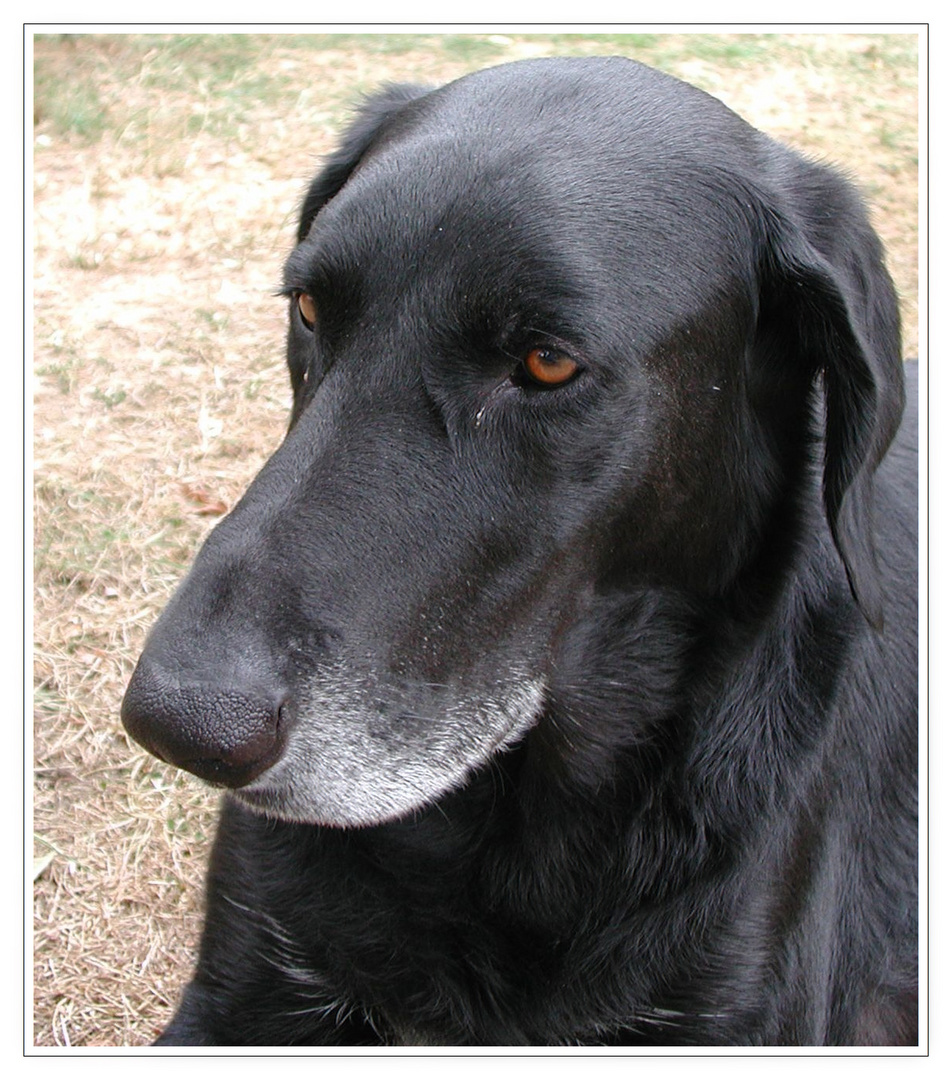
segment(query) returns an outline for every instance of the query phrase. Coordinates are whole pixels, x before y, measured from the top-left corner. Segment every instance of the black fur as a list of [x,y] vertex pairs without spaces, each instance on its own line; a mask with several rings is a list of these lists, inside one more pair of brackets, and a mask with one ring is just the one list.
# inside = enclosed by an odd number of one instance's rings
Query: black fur
[[[616,59],[529,61],[480,72],[436,91],[397,86],[368,101],[307,195],[285,282],[292,312],[287,355],[296,399],[288,437],[205,547],[149,639],[122,706],[129,732],[160,756],[232,790],[226,797],[208,880],[208,915],[196,974],[160,1044],[908,1044],[917,1041],[917,502],[915,389],[900,429],[905,392],[895,294],[858,197],[838,175],[777,145],[700,91],[635,63]],[[530,361],[538,348],[577,365],[575,376],[549,388],[533,380]]]

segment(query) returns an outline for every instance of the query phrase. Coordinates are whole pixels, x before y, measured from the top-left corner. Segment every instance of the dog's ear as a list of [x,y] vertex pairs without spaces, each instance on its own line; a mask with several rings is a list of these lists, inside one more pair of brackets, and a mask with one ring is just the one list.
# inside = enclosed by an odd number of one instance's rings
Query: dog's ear
[[405,84],[392,84],[365,99],[359,107],[355,117],[343,135],[339,147],[325,159],[324,167],[311,183],[303,204],[298,227],[297,242],[301,243],[306,238],[314,219],[323,205],[337,194],[370,146],[384,131],[394,116],[412,101],[429,92],[427,87]]
[[881,630],[883,622],[881,590],[874,540],[873,476],[899,426],[905,399],[898,306],[893,283],[884,265],[882,248],[852,187],[833,172],[805,164],[781,209],[768,212],[764,298],[770,317],[786,336],[783,352],[794,360],[803,375],[822,379],[825,401],[825,443],[823,467],[823,494],[827,521],[857,602],[869,624]]

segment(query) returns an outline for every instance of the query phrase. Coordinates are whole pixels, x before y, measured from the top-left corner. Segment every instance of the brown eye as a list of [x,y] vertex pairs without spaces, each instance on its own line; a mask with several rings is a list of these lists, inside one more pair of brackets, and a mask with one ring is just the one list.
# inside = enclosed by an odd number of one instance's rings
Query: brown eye
[[548,387],[555,387],[566,383],[575,376],[580,366],[570,357],[556,350],[537,348],[529,352],[522,363],[526,372],[535,383]]
[[315,303],[312,297],[308,293],[297,293],[297,303],[301,317],[309,330],[314,330],[317,320],[317,311]]

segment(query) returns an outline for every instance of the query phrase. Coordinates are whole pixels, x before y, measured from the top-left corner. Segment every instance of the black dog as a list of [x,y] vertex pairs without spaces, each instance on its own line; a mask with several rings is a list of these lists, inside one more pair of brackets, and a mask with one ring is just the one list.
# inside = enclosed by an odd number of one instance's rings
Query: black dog
[[286,440],[210,539],[149,638],[122,705],[127,730],[158,756],[230,789],[209,873],[207,922],[196,974],[162,1044],[903,1044],[917,1041],[917,484],[914,415],[897,436],[905,397],[896,301],[877,241],[849,184],[764,137],[704,93],[626,59],[530,61],[488,70],[433,91],[397,86],[368,101],[308,193],[286,272],[293,413]]

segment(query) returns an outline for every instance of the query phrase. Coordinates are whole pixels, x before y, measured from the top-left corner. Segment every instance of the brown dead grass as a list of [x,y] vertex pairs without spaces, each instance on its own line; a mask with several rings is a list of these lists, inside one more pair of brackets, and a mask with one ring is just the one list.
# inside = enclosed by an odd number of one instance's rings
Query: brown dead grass
[[[916,348],[916,77],[913,42],[906,37],[835,36],[759,39],[751,59],[710,56],[711,38],[666,37],[633,46],[579,38],[421,39],[396,50],[373,38],[306,49],[282,37],[256,38],[243,44],[232,75],[203,71],[177,38],[51,37],[36,40],[37,94],[34,221],[35,375],[34,387],[35,557],[34,1041],[38,1045],[134,1046],[151,1040],[168,1016],[195,957],[203,867],[214,825],[215,797],[191,779],[163,767],[128,742],[118,721],[119,701],[144,636],[208,528],[235,499],[283,434],[288,397],[282,362],[283,306],[270,295],[293,237],[293,211],[319,156],[328,150],[353,94],[386,80],[443,81],[490,62],[545,52],[623,51],[666,67],[716,93],[758,126],[847,168],[866,190],[901,292],[909,352]],[[54,111],[92,100],[90,117],[69,127]]]

